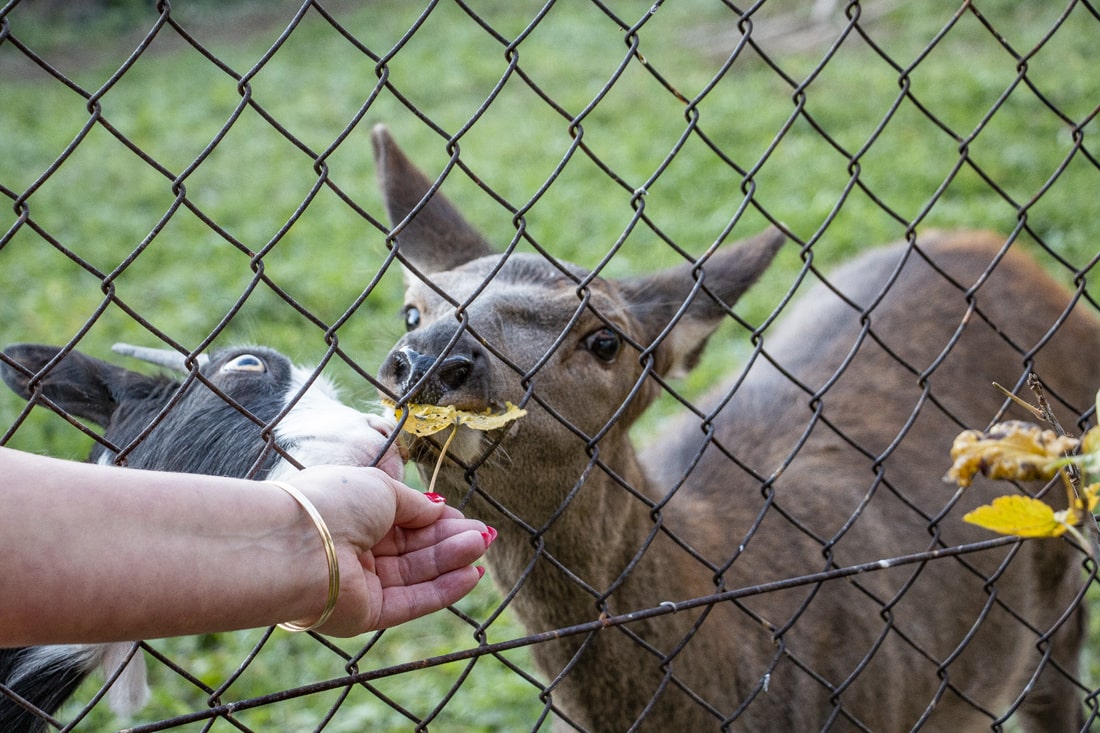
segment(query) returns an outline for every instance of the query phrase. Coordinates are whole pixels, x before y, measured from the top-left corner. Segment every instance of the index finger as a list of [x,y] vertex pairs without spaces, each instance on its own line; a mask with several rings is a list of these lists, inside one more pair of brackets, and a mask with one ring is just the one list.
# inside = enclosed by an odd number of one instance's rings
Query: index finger
[[385,480],[391,485],[396,503],[395,507],[394,526],[406,528],[418,528],[427,526],[444,517],[461,518],[462,514],[444,503],[431,500],[427,495],[385,475]]

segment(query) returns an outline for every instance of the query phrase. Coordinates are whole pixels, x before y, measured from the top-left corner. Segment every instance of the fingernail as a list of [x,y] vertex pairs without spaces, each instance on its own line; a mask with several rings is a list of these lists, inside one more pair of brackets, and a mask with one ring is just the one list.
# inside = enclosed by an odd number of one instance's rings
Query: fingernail
[[479,577],[479,579],[483,578],[485,573],[485,568],[482,566],[475,566],[476,571],[477,570]]
[[439,504],[446,502],[446,498],[438,493],[428,492],[424,494],[431,502]]
[[492,527],[487,527],[486,531],[480,532],[484,540],[486,548],[488,548],[498,535],[497,531]]

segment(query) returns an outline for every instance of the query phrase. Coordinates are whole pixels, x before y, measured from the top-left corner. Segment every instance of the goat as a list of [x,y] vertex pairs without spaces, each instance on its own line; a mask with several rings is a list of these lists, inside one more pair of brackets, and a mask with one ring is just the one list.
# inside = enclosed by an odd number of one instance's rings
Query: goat
[[[286,356],[264,347],[240,347],[221,350],[202,360],[195,377],[182,380],[164,375],[147,376],[83,354],[43,345],[19,344],[4,349],[5,360],[0,360],[0,378],[24,399],[47,402],[77,418],[87,419],[105,429],[88,460],[109,465],[123,454],[127,467],[262,479],[283,479],[300,467],[319,464],[376,465],[399,480],[403,475],[403,461],[391,439],[392,423],[386,419],[354,410],[340,402],[334,387],[324,376],[292,364]],[[51,715],[98,665],[110,672],[132,660],[109,691],[112,707],[124,713],[140,708],[147,697],[143,656],[130,643],[97,645],[64,645],[0,649],[0,681],[25,701]],[[0,731],[40,729],[43,720],[0,691]],[[122,346],[115,350],[189,372],[179,353]]]
[[[1040,374],[1047,392],[1079,415],[1093,400],[1100,327],[1050,275],[998,235],[970,231],[932,234],[864,253],[812,289],[761,335],[747,366],[734,367],[698,406],[662,423],[654,446],[638,452],[627,431],[668,379],[693,369],[710,335],[787,239],[776,229],[654,275],[611,280],[533,253],[498,254],[378,125],[371,140],[398,258],[406,267],[405,333],[378,372],[385,393],[403,403],[437,403],[472,411],[498,409],[508,401],[527,408],[527,416],[492,434],[457,429],[434,489],[501,532],[486,561],[522,624],[533,634],[665,606],[676,611],[539,644],[532,649],[560,724],[593,731],[658,730],[976,730],[1014,712],[1026,731],[1077,731],[1083,720],[1074,677],[1083,631],[1082,612],[1074,610],[1086,584],[1080,549],[1063,540],[1038,540],[824,582],[685,608],[675,602],[991,538],[960,519],[967,510],[1006,490],[982,479],[959,495],[942,481],[953,437],[964,427],[985,425],[1007,408],[991,382],[1022,386],[1026,374]],[[427,476],[439,459],[441,440],[408,437],[410,456]]]

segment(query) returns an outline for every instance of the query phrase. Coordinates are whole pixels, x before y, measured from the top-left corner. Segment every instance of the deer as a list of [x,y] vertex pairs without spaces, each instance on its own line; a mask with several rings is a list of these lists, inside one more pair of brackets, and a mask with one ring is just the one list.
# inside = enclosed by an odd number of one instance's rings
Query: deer
[[[634,441],[630,429],[670,381],[692,370],[716,328],[732,320],[732,307],[791,239],[777,227],[656,273],[612,279],[531,251],[498,253],[380,124],[371,132],[378,177],[406,287],[403,314],[406,329],[377,372],[383,394],[403,405],[432,404],[479,412],[519,404],[528,414],[493,432],[456,428],[433,488],[500,531],[486,564],[521,624],[532,634],[579,627],[609,617],[628,620],[534,645],[533,654],[560,729],[599,731],[987,730],[1011,716],[1027,731],[1071,731],[1084,725],[1076,668],[1083,639],[1083,549],[1061,538],[1009,542],[930,561],[892,565],[885,560],[988,541],[993,535],[960,519],[1007,487],[981,478],[963,492],[943,481],[952,440],[962,429],[987,425],[1018,410],[991,383],[1026,392],[1025,378],[1034,374],[1063,415],[1079,419],[1093,402],[1100,322],[1009,238],[974,230],[931,232],[865,251],[801,293],[776,320],[750,336],[747,363],[729,366],[705,396]],[[443,438],[402,436],[425,481],[440,460]],[[751,589],[864,563],[875,571],[755,593]],[[1062,486],[1019,486],[1057,501]],[[711,603],[685,603],[737,590]]]

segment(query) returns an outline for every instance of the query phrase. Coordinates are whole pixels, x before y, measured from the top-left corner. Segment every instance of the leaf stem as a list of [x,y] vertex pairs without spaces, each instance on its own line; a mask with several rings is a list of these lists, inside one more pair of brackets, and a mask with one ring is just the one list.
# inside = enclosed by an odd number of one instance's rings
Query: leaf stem
[[457,433],[460,424],[455,423],[448,437],[441,448],[439,457],[433,471],[428,488],[428,492],[433,492],[435,487],[436,480],[443,461],[448,451],[449,446]]

